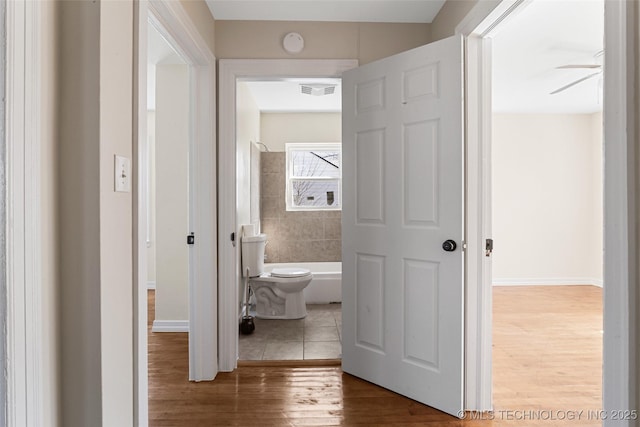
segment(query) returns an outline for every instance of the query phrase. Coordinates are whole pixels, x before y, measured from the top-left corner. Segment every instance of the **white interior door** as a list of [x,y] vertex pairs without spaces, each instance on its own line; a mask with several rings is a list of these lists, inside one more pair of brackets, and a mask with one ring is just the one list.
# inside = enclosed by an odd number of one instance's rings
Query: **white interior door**
[[[456,416],[463,408],[463,322],[464,310],[462,241],[463,237],[463,38],[455,36],[348,71],[343,74],[343,349],[342,363],[344,371]],[[442,243],[452,239],[458,246],[452,251],[445,251]]]

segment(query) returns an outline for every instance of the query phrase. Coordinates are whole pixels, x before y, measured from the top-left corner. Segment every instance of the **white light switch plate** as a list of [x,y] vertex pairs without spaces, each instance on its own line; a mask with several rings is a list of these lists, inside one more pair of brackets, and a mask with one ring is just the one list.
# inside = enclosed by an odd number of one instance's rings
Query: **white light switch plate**
[[115,155],[115,168],[114,172],[115,184],[115,192],[130,192],[131,190],[130,181],[131,183],[130,173],[131,175],[130,159],[125,157]]

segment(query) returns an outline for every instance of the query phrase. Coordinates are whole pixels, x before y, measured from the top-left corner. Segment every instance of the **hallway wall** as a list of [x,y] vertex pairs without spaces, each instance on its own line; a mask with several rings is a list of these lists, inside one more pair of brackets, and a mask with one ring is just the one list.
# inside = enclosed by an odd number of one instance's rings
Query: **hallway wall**
[[156,65],[156,142],[155,146],[156,188],[156,302],[154,328],[164,321],[186,321],[189,317],[188,305],[189,261],[189,250],[185,240],[189,230],[188,220],[189,212],[189,122],[190,118],[189,109],[190,98],[189,91],[189,69],[188,65]]
[[[431,39],[430,24],[369,23],[289,21],[229,21],[217,20],[215,30],[216,54],[218,58],[231,59],[358,59],[363,64],[428,43]],[[282,47],[282,38],[289,32],[298,32],[305,38],[305,49],[297,55],[288,54]]]

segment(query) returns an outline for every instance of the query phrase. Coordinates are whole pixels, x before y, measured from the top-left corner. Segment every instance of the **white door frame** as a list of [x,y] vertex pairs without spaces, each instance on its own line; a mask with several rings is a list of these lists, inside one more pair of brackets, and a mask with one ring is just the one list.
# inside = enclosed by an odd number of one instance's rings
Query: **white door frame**
[[167,0],[136,1],[135,30],[136,58],[134,80],[136,84],[134,100],[135,106],[134,164],[139,172],[135,175],[134,196],[134,253],[136,269],[134,273],[134,353],[134,372],[136,425],[143,426],[148,424],[147,353],[147,293],[146,264],[147,198],[146,179],[148,168],[148,154],[146,125],[147,107],[146,102],[147,76],[146,72],[147,56],[147,26],[149,21],[176,50],[189,66],[191,115],[189,168],[191,193],[197,197],[190,197],[190,226],[196,237],[196,243],[190,250],[189,305],[189,379],[197,381],[213,379],[217,372],[217,349],[216,345],[217,299],[216,162],[215,58],[208,46],[179,2]]
[[[632,20],[637,6],[634,2],[605,1],[605,63],[604,134],[605,144],[604,171],[605,217],[604,232],[605,238],[603,407],[605,411],[624,409],[637,409],[637,311],[635,227],[634,223],[636,215],[635,196],[634,120],[637,113],[633,104],[634,86],[638,81],[635,68],[634,36],[639,30],[637,21]],[[530,0],[493,0],[478,3],[456,29],[457,33],[467,36],[467,71],[468,103],[467,118],[469,181],[480,183],[469,187],[468,213],[473,213],[477,221],[469,221],[469,259],[476,259],[467,266],[468,318],[475,326],[467,337],[466,383],[467,387],[466,409],[483,411],[491,410],[491,277],[490,262],[484,259],[482,243],[491,236],[490,190],[491,118],[491,44],[487,35],[497,25],[526,4]],[[604,425],[634,425],[632,420],[620,422],[608,419]]]
[[42,178],[40,170],[41,94],[40,82],[43,71],[41,62],[42,50],[41,15],[43,6],[38,2],[5,2],[2,6],[1,18],[6,18],[1,35],[6,29],[6,46],[2,50],[2,85],[6,84],[6,104],[1,106],[4,149],[1,168],[6,181],[2,183],[2,206],[0,240],[2,247],[0,254],[0,265],[6,272],[0,280],[0,300],[7,310],[2,310],[3,372],[0,389],[5,397],[0,410],[0,423],[9,426],[34,426],[43,424],[44,398],[42,341],[43,321],[41,313],[42,284],[41,239],[41,206],[40,183]]
[[[218,243],[219,261],[219,335],[218,340],[219,350],[219,367],[221,371],[231,371],[237,367],[238,351],[239,297],[238,285],[240,278],[240,268],[238,264],[239,238],[240,234],[236,220],[236,83],[238,79],[248,78],[259,79],[273,79],[289,77],[340,77],[343,71],[357,67],[357,60],[219,60],[219,185],[218,189],[219,205],[219,231],[221,238]],[[236,242],[232,242],[230,237],[234,232],[236,237]]]

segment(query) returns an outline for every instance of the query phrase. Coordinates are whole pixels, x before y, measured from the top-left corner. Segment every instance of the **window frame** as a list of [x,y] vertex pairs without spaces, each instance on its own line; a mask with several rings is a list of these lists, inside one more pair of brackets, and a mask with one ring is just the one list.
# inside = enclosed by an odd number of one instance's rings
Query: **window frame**
[[[342,211],[342,142],[309,142],[307,143],[299,142],[297,143],[285,143],[285,178],[286,186],[285,197],[286,211]],[[340,158],[340,172],[338,177],[314,177],[292,176],[293,169],[293,158],[292,153],[295,151],[337,151]],[[339,190],[336,198],[337,202],[336,206],[295,206],[293,202],[293,187],[292,182],[301,180],[306,181],[337,181]]]

